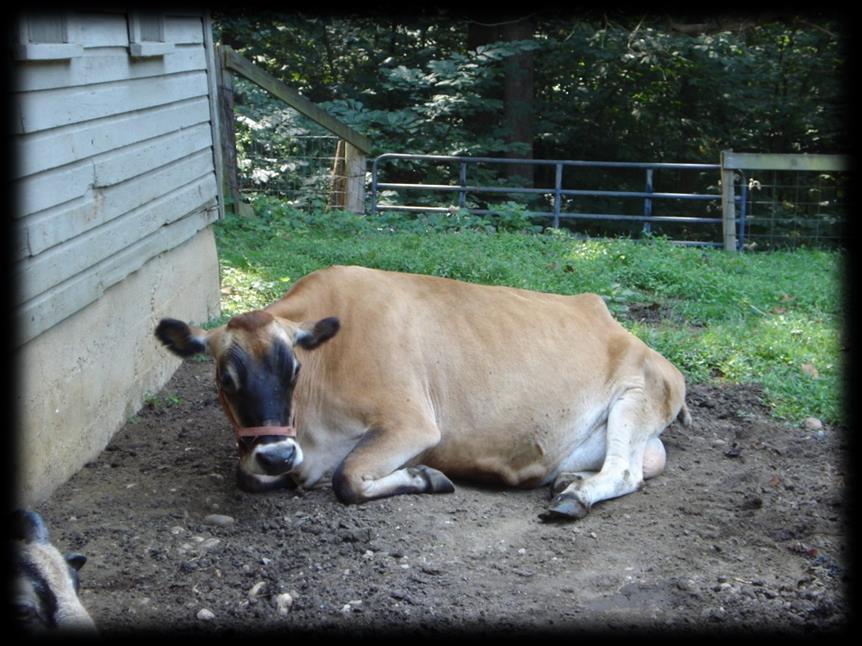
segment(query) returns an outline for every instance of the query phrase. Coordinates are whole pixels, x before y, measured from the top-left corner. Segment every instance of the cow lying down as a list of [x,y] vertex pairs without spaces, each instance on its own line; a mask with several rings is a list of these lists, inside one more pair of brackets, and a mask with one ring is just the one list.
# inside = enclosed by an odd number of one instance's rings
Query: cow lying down
[[11,616],[17,628],[29,633],[47,632],[55,629],[95,634],[95,626],[90,616],[79,600],[78,593],[79,588],[78,571],[87,560],[83,555],[71,553],[63,555],[50,541],[45,523],[39,514],[33,511],[17,510],[11,514],[10,531],[12,567]]
[[155,334],[174,354],[184,357],[207,351],[214,358],[220,400],[236,434],[239,453],[238,482],[243,489],[255,492],[296,485],[309,488],[330,471],[335,495],[346,504],[406,493],[441,493],[454,491],[450,478],[526,487],[552,485],[554,494],[546,518],[582,518],[594,503],[635,491],[665,467],[665,453],[659,434],[678,417],[688,425],[684,378],[674,365],[616,323],[598,295],[563,296],[505,287],[475,285],[448,279],[349,266],[334,266],[305,276],[280,300],[261,310],[235,316],[224,326],[206,331],[174,319],[162,319]]

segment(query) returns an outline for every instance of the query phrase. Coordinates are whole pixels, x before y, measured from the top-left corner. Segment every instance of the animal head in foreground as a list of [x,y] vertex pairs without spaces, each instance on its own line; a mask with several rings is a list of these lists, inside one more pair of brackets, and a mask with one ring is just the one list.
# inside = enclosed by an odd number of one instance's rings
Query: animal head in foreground
[[17,510],[12,513],[10,527],[11,532],[12,582],[11,615],[16,625],[26,632],[47,632],[56,630],[82,632],[95,632],[94,622],[79,600],[79,581],[78,572],[87,560],[85,556],[75,553],[62,554],[50,541],[47,528],[41,516],[33,511]]

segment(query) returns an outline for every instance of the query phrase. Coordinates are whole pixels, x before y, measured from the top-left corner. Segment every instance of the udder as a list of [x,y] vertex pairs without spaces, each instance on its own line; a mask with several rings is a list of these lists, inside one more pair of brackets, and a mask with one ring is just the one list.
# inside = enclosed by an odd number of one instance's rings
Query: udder
[[645,480],[656,476],[663,472],[666,465],[666,451],[659,437],[654,437],[647,442],[643,460],[643,476]]

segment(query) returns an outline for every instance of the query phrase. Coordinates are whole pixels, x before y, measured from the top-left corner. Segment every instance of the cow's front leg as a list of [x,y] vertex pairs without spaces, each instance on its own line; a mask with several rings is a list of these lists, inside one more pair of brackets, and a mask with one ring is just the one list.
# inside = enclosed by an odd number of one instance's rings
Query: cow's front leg
[[335,470],[332,481],[335,494],[344,503],[361,503],[369,500],[410,493],[448,493],[454,491],[454,485],[444,474],[437,470],[423,465],[404,467],[409,462],[438,443],[440,439],[440,432],[434,423],[424,419],[369,430]]

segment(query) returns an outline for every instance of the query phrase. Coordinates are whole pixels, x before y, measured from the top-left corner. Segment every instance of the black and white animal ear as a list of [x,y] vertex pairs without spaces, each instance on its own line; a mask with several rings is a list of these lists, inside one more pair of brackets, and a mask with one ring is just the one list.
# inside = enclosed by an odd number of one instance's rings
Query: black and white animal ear
[[338,318],[334,317],[328,317],[318,321],[312,325],[306,326],[305,324],[297,329],[295,335],[295,344],[307,350],[311,350],[316,348],[336,335],[340,328],[340,322]]
[[178,356],[186,358],[207,351],[207,334],[203,329],[188,325],[184,322],[170,318],[165,318],[160,321],[155,331],[155,336],[172,352]]

